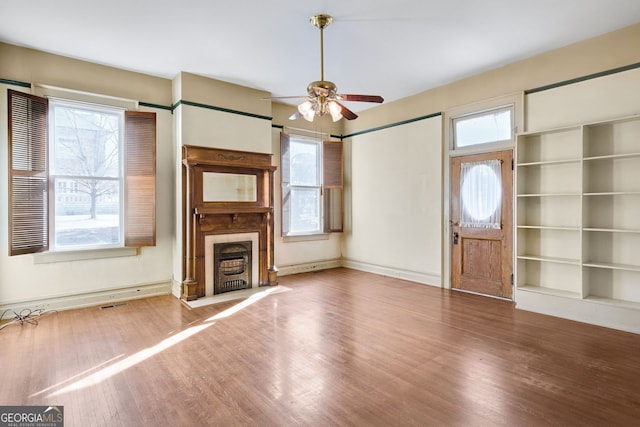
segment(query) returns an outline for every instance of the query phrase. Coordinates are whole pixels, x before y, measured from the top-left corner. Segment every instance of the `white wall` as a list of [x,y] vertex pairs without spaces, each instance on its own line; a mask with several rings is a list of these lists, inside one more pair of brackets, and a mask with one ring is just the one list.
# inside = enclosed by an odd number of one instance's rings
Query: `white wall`
[[344,264],[351,267],[399,277],[437,286],[441,286],[442,176],[442,120],[440,116],[367,133],[349,138],[351,161],[346,176],[351,201],[347,230],[344,234],[343,250]]
[[526,131],[534,131],[605,120],[640,114],[640,69],[630,70],[530,94],[526,98]]
[[232,113],[188,105],[181,105],[176,110],[181,110],[181,135],[182,145],[195,145],[207,147],[228,149],[253,152],[271,153],[271,122],[268,120],[244,116]]

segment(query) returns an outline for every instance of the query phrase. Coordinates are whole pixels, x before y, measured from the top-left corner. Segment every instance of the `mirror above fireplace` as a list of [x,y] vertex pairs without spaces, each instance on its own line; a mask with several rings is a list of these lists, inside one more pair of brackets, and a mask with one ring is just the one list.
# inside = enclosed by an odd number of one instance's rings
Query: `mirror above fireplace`
[[222,173],[218,172],[203,172],[203,202],[257,202],[257,176],[253,174]]

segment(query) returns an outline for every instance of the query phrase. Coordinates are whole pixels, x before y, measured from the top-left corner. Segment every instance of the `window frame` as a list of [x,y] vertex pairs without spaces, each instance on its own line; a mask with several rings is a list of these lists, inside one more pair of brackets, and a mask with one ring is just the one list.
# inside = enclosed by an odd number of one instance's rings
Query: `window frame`
[[[451,147],[454,151],[465,150],[471,150],[487,146],[514,142],[517,127],[516,124],[516,110],[514,104],[506,104],[480,110],[474,111],[464,114],[453,116],[450,121],[451,126],[450,130],[451,134]],[[487,116],[502,111],[508,111],[510,114],[510,137],[506,139],[491,140],[482,142],[463,145],[458,144],[458,134],[456,124],[461,121],[479,117]]]
[[[9,221],[9,255],[29,254],[41,252],[58,253],[50,250],[49,227],[51,220],[49,206],[49,105],[47,98],[19,91],[8,89],[8,105]],[[125,187],[124,239],[120,248],[133,248],[156,245],[156,113],[125,110],[123,167]],[[17,182],[27,179],[37,179],[33,198],[18,191]],[[89,249],[85,251],[101,251],[101,247]],[[36,160],[40,162],[35,169],[33,164]],[[84,98],[93,96],[84,93]],[[110,101],[105,105],[113,105]]]
[[[280,154],[281,176],[281,237],[286,238],[313,238],[343,231],[343,166],[342,141],[325,141],[321,139],[295,134],[289,134],[283,131],[281,135],[281,150]],[[317,230],[310,232],[289,232],[291,221],[290,209],[291,203],[290,193],[293,188],[319,188],[319,205],[318,209],[319,223]],[[291,161],[289,148],[292,139],[304,142],[317,144],[318,181],[319,185],[290,185]]]

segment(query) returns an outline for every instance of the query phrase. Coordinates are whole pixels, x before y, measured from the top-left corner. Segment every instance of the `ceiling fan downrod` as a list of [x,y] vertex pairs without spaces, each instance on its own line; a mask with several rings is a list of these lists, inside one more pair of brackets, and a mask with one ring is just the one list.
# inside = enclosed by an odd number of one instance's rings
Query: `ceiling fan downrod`
[[324,28],[331,24],[333,19],[332,16],[325,14],[318,14],[310,17],[310,23],[314,26],[320,29],[320,53],[321,77],[320,81],[324,81],[324,42],[323,32]]

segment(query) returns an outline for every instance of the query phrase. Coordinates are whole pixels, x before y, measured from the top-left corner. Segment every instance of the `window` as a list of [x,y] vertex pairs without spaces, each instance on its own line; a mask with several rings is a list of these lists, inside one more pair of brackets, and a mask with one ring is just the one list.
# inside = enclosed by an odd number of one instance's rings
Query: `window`
[[155,246],[155,114],[138,112],[77,102],[44,98],[9,90],[9,106],[10,236],[10,255],[47,251],[74,250],[129,246]]
[[50,250],[74,249],[92,247],[122,247],[123,238],[121,194],[123,194],[122,151],[124,111],[116,108],[94,106],[50,99],[49,105],[50,155],[49,159],[50,211],[52,220]]
[[342,231],[342,142],[328,141],[323,142],[316,139],[282,133],[281,140],[282,211],[282,236],[309,235]]
[[453,119],[453,129],[454,147],[457,148],[467,147],[480,144],[508,141],[513,140],[513,107],[509,106],[458,117]]

